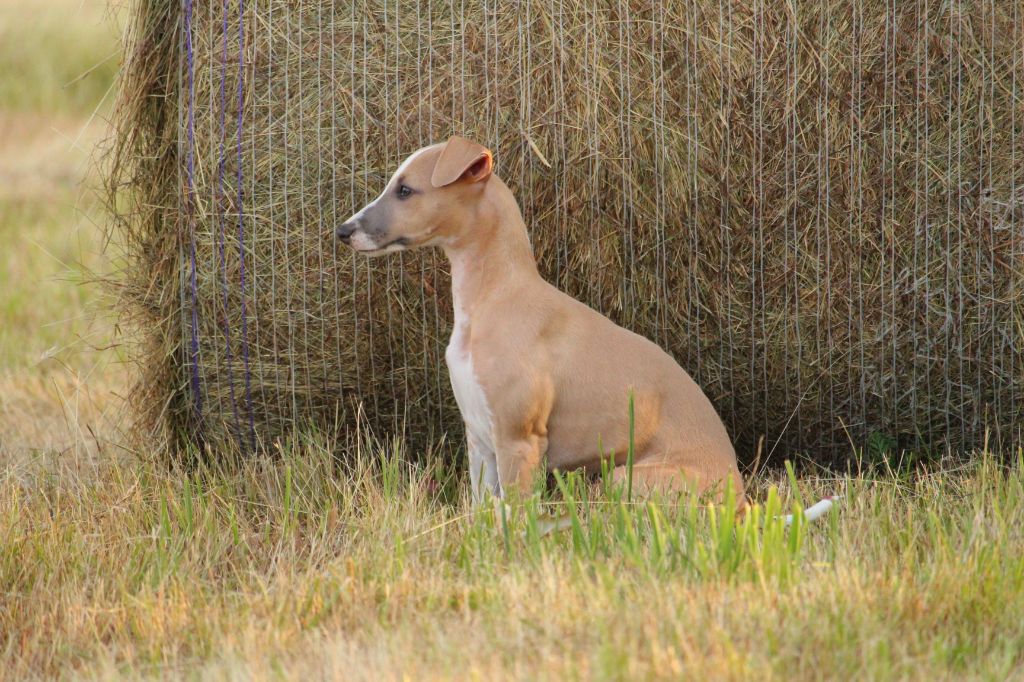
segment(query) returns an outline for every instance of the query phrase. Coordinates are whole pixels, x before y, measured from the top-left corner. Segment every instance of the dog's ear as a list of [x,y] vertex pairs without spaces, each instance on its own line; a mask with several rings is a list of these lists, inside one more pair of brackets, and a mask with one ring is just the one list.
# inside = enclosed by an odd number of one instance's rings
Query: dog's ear
[[493,167],[493,159],[490,150],[483,146],[458,136],[452,136],[444,146],[434,168],[431,179],[431,184],[436,188],[444,187],[462,179],[472,182],[481,182],[490,177]]

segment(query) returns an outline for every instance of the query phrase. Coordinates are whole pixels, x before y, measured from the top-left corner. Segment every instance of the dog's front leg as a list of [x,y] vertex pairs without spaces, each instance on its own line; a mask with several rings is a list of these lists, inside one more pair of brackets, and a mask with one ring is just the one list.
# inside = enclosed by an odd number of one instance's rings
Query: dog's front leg
[[496,456],[498,480],[502,496],[506,497],[513,491],[528,495],[547,449],[547,438],[536,434],[524,434],[517,437],[498,439],[496,443]]
[[470,475],[472,498],[474,505],[479,505],[484,499],[487,492],[497,495],[499,494],[497,472],[494,454],[486,452],[470,439],[468,445],[468,463]]
[[494,449],[473,436],[467,426],[467,445],[471,485],[471,491],[474,505],[479,505],[484,499],[488,492],[496,496],[500,495],[498,471]]

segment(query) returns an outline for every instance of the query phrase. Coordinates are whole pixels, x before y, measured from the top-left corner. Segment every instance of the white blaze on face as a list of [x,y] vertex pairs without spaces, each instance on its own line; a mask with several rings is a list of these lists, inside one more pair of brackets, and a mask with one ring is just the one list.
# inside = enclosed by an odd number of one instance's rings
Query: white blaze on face
[[349,219],[343,222],[350,223],[359,221],[368,210],[376,204],[380,200],[383,195],[380,195],[372,201],[350,217]]
[[[367,210],[371,208],[383,199],[385,193],[395,180],[402,175],[416,158],[429,149],[429,147],[416,151],[401,164],[388,182],[381,194],[372,201],[350,217],[346,222],[354,222],[360,220]],[[353,245],[355,242],[355,236],[353,236]]]
[[395,172],[389,182],[389,184],[404,173],[409,167],[414,160],[431,148],[429,146],[418,150],[408,157],[399,167]]

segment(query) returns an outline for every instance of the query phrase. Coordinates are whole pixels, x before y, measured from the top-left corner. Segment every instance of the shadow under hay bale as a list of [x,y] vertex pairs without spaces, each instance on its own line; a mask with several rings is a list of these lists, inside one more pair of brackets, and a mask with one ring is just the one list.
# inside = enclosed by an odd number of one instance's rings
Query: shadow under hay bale
[[334,248],[333,227],[380,191],[391,171],[414,149],[458,132],[494,149],[497,169],[521,203],[543,274],[561,288],[668,349],[709,393],[747,462],[761,436],[774,457],[800,450],[825,464],[847,455],[850,443],[926,448],[979,446],[988,427],[998,438],[1018,438],[1024,419],[1024,149],[1024,11],[1013,2],[953,3],[825,2],[786,4],[730,0],[438,3],[248,1],[194,3],[140,1],[126,63],[111,186],[120,203],[114,241],[126,247],[122,301],[146,335],[138,355],[146,373],[136,402],[146,426],[173,444],[266,445],[305,421],[326,429],[350,426],[360,402],[370,423],[421,441],[461,428],[442,360],[451,319],[447,267],[441,253],[405,254],[371,262]]

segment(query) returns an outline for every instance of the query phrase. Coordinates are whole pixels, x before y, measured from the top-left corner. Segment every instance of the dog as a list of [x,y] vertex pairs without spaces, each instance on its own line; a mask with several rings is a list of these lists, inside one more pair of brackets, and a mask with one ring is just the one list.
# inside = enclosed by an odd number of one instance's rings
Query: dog
[[[705,394],[684,369],[656,344],[624,328],[548,283],[540,276],[522,213],[510,189],[495,174],[491,150],[456,135],[447,141],[417,150],[400,165],[380,195],[335,229],[337,239],[363,255],[374,256],[430,246],[443,248],[451,267],[455,327],[445,354],[453,389],[465,426],[473,501],[479,504],[488,493],[500,497],[527,492],[546,470],[582,470],[592,475],[611,465],[615,481],[631,480],[637,492],[693,493],[721,498],[730,484],[741,508],[747,503],[735,452],[723,422]],[[630,473],[626,462],[630,436],[627,409],[630,398],[634,406],[634,456]]]

